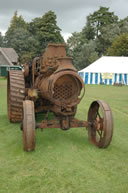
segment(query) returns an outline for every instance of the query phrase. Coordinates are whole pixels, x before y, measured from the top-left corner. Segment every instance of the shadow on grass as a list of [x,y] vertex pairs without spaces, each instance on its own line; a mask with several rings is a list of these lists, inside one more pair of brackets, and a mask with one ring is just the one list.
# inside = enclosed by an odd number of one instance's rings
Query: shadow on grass
[[[44,130],[38,129],[36,131],[36,144],[35,148],[38,153],[38,151],[42,151],[42,152],[46,150],[50,147],[58,148],[60,145],[60,149],[64,147],[65,149],[70,148],[73,146],[75,146],[80,149],[80,148],[84,149],[97,148],[92,144],[91,143],[88,138],[88,130],[85,128],[72,128],[66,131],[62,130],[58,128],[50,128],[46,129],[42,129]],[[0,132],[4,134],[2,135],[12,135],[13,141],[16,141],[17,145],[17,148],[20,148],[19,147],[23,149],[22,135],[22,131],[20,129],[20,123],[10,123],[6,114],[4,115],[0,115],[0,120],[2,120],[2,122],[0,122]],[[45,118],[45,115],[43,114],[38,114],[37,118],[37,122],[39,122]],[[53,118],[53,114],[51,113],[49,117],[49,120]],[[17,137],[19,138],[18,141],[17,141]],[[20,139],[19,137],[20,135]],[[16,136],[16,140],[15,138]]]
[[[41,121],[46,119],[46,114],[44,113],[38,113],[36,114],[35,115],[36,121],[37,123],[41,122]],[[50,120],[54,119],[54,114],[50,112],[48,115],[48,120]]]
[[45,147],[52,146],[56,147],[57,146],[69,146],[69,147],[73,145],[81,147],[85,147],[90,145],[90,143],[88,139],[88,135],[86,131],[84,130],[80,131],[76,131],[81,129],[78,128],[77,130],[76,128],[68,130],[69,131],[62,131],[59,129],[54,128],[56,129],[54,129],[49,129],[45,130],[45,128],[43,132],[42,132],[39,130],[36,131],[36,146],[40,145],[39,146],[44,149]]

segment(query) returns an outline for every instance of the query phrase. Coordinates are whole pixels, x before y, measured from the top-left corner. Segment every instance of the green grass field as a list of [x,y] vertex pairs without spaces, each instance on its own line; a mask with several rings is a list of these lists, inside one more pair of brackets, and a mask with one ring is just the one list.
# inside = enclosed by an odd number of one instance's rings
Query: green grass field
[[0,193],[128,193],[128,87],[119,87],[99,85],[100,86],[86,86],[86,93],[84,98],[79,105],[76,117],[82,120],[86,120],[89,106],[92,101],[96,99],[101,99],[109,103],[113,113],[114,123],[114,133],[112,141],[110,145],[107,149],[99,149],[97,148],[89,142],[87,130],[83,128],[79,129],[80,128],[71,129],[67,131],[63,131],[59,129],[48,129],[43,131],[39,130],[36,131],[36,150],[33,152],[24,152],[22,144],[22,133],[20,130],[20,124],[10,124],[7,117],[6,96],[6,80],[0,80]]

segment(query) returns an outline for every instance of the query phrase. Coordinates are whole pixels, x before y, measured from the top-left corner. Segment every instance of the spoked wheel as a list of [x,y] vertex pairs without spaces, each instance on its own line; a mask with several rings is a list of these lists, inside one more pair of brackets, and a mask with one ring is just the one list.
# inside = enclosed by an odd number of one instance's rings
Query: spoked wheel
[[112,113],[110,107],[104,101],[98,100],[91,103],[88,113],[88,120],[89,124],[88,131],[88,136],[91,142],[96,146],[100,148],[106,148],[110,143],[112,139],[113,131],[113,124]]
[[23,103],[23,140],[24,150],[27,151],[33,151],[35,148],[35,120],[34,105],[33,101],[27,100],[26,99]]

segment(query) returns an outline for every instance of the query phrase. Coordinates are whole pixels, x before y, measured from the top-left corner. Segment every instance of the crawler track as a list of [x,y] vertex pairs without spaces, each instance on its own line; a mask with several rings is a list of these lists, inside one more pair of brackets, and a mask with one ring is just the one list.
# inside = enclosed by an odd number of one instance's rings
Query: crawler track
[[8,118],[10,121],[11,122],[21,122],[22,118],[23,101],[25,94],[25,86],[24,75],[22,71],[12,70],[10,72],[9,70],[8,77],[7,92],[7,96],[8,112]]

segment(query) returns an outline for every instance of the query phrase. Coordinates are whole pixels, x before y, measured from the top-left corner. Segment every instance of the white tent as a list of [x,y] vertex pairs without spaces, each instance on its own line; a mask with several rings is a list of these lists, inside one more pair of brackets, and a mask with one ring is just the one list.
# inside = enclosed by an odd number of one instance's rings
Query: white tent
[[93,63],[87,67],[78,72],[79,74],[82,78],[86,85],[87,84],[106,84],[111,85],[115,83],[119,83],[123,84],[128,85],[128,57],[118,56],[103,56]]

